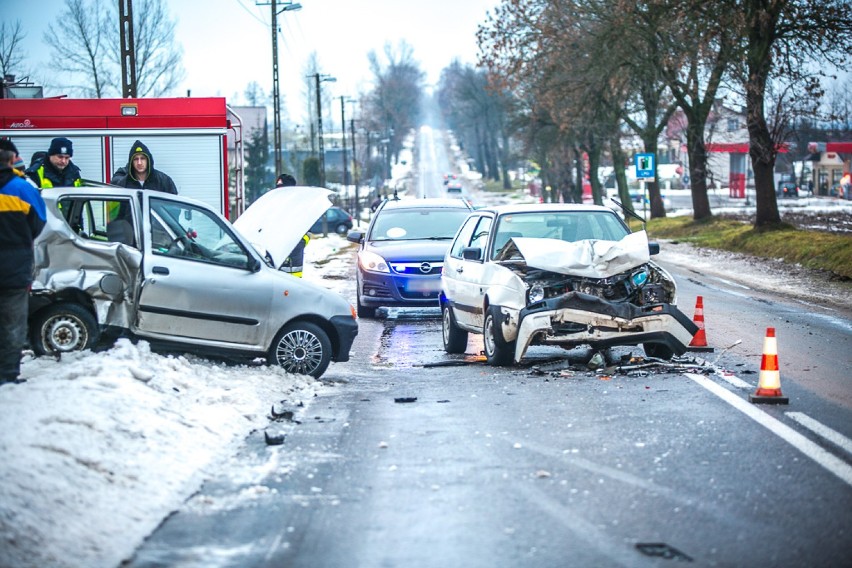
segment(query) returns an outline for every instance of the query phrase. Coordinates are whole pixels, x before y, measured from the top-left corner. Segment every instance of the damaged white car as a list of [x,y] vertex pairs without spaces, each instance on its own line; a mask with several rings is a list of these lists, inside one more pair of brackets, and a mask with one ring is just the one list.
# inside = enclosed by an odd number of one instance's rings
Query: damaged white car
[[449,353],[464,353],[469,333],[482,333],[486,360],[494,366],[520,362],[531,345],[555,345],[570,349],[584,344],[599,349],[621,345],[642,345],[648,356],[666,358],[684,353],[698,327],[676,307],[676,285],[672,276],[649,258],[660,251],[658,244],[648,242],[646,231],[631,233],[626,224],[609,208],[589,205],[538,204],[495,207],[477,210],[463,224],[445,258],[440,299],[444,349]]
[[272,190],[255,202],[233,225],[207,205],[196,200],[160,192],[109,187],[52,188],[41,192],[47,206],[47,225],[35,243],[36,271],[30,299],[30,345],[37,354],[54,354],[92,348],[120,335],[145,339],[155,347],[207,355],[263,358],[292,372],[321,377],[331,361],[345,362],[358,329],[354,308],[341,295],[277,269],[314,220],[331,205],[325,188],[297,187]]

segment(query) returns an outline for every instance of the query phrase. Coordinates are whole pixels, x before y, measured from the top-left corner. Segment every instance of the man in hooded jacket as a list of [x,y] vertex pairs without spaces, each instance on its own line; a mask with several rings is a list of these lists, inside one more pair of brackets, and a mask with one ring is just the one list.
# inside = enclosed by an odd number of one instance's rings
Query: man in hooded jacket
[[127,166],[116,170],[110,184],[132,189],[150,189],[174,194],[178,193],[174,182],[171,177],[161,171],[154,168],[154,159],[148,147],[137,139],[130,148]]

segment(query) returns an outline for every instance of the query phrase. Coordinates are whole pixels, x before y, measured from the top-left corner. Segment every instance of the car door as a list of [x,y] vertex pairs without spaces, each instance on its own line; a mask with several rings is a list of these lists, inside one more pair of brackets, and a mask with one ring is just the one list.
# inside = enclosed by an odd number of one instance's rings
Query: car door
[[255,270],[258,261],[235,235],[231,226],[226,221],[204,206],[175,199],[146,196],[143,223],[145,234],[143,276],[134,331],[140,335],[162,339],[198,343],[213,341],[236,346],[261,346],[270,307],[272,289],[263,277],[264,271]]
[[[447,256],[447,261],[444,268],[447,282],[446,287],[447,296],[451,303],[456,320],[460,325],[474,329],[481,329],[484,317],[482,307],[485,285],[482,281],[484,269],[484,257],[486,253],[492,220],[490,215],[474,215],[467,220],[460,231]],[[479,248],[481,252],[479,259],[464,259],[463,251],[472,247]]]

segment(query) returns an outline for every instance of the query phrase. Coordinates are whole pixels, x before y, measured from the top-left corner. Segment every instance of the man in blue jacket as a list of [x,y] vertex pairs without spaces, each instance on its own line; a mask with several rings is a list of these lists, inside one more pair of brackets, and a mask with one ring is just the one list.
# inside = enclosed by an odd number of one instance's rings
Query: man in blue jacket
[[41,233],[46,221],[46,208],[38,189],[13,168],[18,156],[17,150],[11,140],[5,139],[0,142],[0,384],[20,382],[19,378],[22,348],[26,342],[29,290],[33,280],[34,258],[33,240]]
[[174,182],[171,177],[159,170],[155,169],[153,156],[147,146],[139,140],[135,140],[129,152],[128,162],[126,166],[116,171],[110,184],[133,189],[148,189],[177,194],[177,190]]

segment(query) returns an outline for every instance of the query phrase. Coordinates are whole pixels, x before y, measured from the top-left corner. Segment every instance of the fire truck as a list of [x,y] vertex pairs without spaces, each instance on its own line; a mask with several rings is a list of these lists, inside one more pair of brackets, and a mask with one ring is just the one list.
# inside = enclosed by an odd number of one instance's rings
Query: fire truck
[[[240,117],[228,107],[224,98],[158,98],[86,99],[56,98],[0,100],[0,136],[11,137],[27,165],[35,152],[46,151],[53,137],[67,137],[73,142],[73,161],[81,170],[83,180],[109,183],[116,170],[127,165],[128,153],[133,142],[138,139],[145,143],[152,153],[155,168],[169,175],[174,181],[180,195],[200,200],[214,207],[232,221],[244,210],[242,127]],[[228,149],[228,136],[233,140],[231,156]]]

